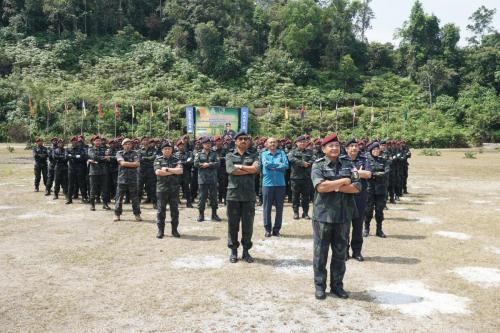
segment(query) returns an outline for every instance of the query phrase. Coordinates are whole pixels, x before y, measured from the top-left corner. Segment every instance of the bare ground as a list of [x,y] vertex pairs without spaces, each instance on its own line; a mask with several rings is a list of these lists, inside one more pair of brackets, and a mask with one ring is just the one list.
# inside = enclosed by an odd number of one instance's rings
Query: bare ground
[[[180,238],[156,239],[155,213],[150,205],[143,205],[143,223],[133,222],[130,206],[125,206],[124,222],[112,223],[112,213],[103,211],[90,212],[87,206],[77,202],[70,206],[39,193],[33,193],[33,169],[30,153],[18,145],[14,153],[9,153],[4,143],[0,148],[0,330],[6,332],[153,331],[200,332],[204,331],[287,332],[365,331],[376,332],[495,332],[499,330],[500,244],[500,152],[487,149],[475,159],[464,159],[463,150],[443,150],[441,157],[423,157],[415,150],[410,167],[409,194],[386,212],[385,232],[390,236],[384,240],[372,236],[365,238],[364,251],[366,262],[348,261],[345,286],[352,296],[347,300],[329,297],[324,301],[315,301],[312,277],[312,233],[310,221],[292,221],[291,206],[286,205],[282,238],[264,239],[261,211],[257,211],[254,229],[254,264],[229,264],[226,243],[226,223],[195,223],[197,210],[181,208]],[[460,268],[470,273],[470,267],[480,268],[479,280],[489,278],[489,283],[471,282],[455,272]],[[223,206],[219,215],[226,216]]]

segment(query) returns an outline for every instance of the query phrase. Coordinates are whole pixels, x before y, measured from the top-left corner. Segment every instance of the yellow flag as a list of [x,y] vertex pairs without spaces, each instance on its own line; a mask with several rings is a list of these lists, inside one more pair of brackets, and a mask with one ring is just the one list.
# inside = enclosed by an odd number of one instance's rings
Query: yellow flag
[[132,110],[132,118],[135,118],[135,110],[134,105],[131,106]]
[[288,106],[287,108],[286,106],[284,112],[285,110],[285,120],[288,120],[289,118]]

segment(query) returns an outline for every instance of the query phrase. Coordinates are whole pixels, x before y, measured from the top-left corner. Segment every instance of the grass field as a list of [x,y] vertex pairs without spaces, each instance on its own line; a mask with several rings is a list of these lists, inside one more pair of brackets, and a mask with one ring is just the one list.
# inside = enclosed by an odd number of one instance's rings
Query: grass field
[[363,245],[366,262],[348,261],[344,284],[351,297],[347,301],[329,296],[325,301],[315,301],[312,274],[312,230],[310,221],[293,221],[291,206],[286,204],[281,238],[264,238],[261,207],[257,207],[252,252],[257,262],[229,264],[226,243],[227,232],[224,206],[220,209],[221,223],[196,222],[197,209],[180,208],[180,238],[156,239],[155,212],[150,205],[142,206],[144,222],[134,222],[130,205],[125,205],[124,221],[112,223],[113,213],[99,210],[92,212],[77,200],[70,206],[39,193],[33,193],[33,163],[28,152],[19,144],[11,154],[2,143],[0,151],[0,332],[79,332],[83,331],[264,332],[498,332],[500,328],[500,152],[486,149],[474,159],[464,159],[464,150],[443,150],[439,157],[420,156],[417,150],[410,161],[409,194],[395,205],[389,205],[384,226],[388,239],[369,236]]

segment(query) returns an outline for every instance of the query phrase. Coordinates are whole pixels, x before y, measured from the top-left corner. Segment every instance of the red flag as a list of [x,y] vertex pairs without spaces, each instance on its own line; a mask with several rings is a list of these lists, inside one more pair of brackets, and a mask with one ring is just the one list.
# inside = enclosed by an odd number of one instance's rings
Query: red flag
[[305,111],[303,103],[301,106],[300,113],[301,120],[303,120],[305,116]]
[[115,118],[120,118],[120,112],[118,104],[115,102],[114,101],[115,114]]
[[103,119],[102,118],[104,117],[104,113],[102,104],[100,99],[99,98],[98,107],[98,112],[99,118]]

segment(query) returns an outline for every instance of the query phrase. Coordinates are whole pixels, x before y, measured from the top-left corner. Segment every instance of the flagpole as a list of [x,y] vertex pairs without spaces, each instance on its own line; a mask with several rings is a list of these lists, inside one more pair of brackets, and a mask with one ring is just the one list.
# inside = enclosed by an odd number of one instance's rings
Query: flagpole
[[338,102],[337,100],[335,104],[336,118],[336,127],[335,132],[338,133]]
[[149,124],[149,135],[151,138],[152,132],[152,120],[153,108],[151,100],[150,103],[150,107]]
[[116,139],[117,135],[117,120],[116,111],[114,114],[114,136]]
[[83,100],[83,104],[81,118],[81,135],[83,135],[83,124],[84,122],[85,104]]
[[50,110],[50,101],[48,101],[48,103],[47,108],[48,106],[47,112],[46,123],[46,127],[45,132],[48,133],[49,124]]
[[64,123],[63,136],[63,140],[67,139],[66,138],[66,130],[67,118],[67,114],[68,110],[67,107],[67,103],[65,100],[65,104],[64,119]]
[[322,131],[323,125],[322,127],[323,122],[322,124],[323,117],[322,102],[320,99],[320,135],[321,137],[323,133]]
[[[134,130],[134,118],[132,115],[132,137],[135,137]],[[134,110],[133,105],[132,106],[132,110]]]
[[356,107],[355,101],[354,101],[352,113],[352,129],[354,132],[355,122],[355,105]]

